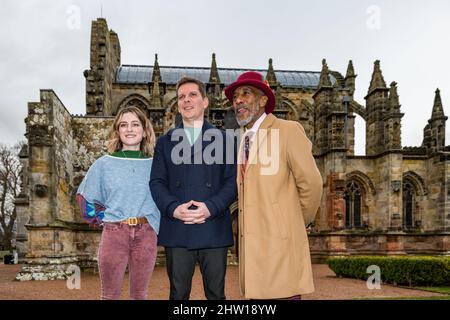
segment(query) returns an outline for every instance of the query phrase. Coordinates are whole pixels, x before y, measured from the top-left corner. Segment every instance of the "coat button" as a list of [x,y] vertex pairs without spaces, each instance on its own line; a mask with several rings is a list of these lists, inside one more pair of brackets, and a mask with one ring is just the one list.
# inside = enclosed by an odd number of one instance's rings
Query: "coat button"
[[180,181],[176,181],[176,187],[180,187],[181,185]]
[[212,186],[211,183],[207,182],[209,183],[206,183],[206,187],[209,188],[213,187]]

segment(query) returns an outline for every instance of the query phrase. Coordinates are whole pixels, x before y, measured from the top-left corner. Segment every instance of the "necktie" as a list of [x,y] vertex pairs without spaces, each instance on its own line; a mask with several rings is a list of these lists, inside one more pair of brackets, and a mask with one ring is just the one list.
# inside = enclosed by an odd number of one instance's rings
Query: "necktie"
[[249,135],[246,135],[244,141],[244,149],[245,157],[244,164],[246,165],[248,161],[249,156],[250,144],[250,139]]
[[246,175],[245,174],[246,168],[248,161],[249,157],[249,153],[251,146],[251,136],[254,134],[251,131],[247,133],[244,138],[244,158],[241,166],[242,176]]

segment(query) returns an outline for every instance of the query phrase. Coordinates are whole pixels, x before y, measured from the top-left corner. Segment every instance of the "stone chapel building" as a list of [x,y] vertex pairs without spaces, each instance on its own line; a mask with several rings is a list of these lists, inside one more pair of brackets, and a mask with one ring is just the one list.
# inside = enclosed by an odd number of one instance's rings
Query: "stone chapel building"
[[[373,254],[426,254],[437,255],[450,254],[450,146],[445,145],[446,118],[438,89],[435,93],[434,105],[430,106],[430,119],[424,122],[422,146],[404,147],[401,142],[401,121],[403,116],[395,81],[387,85],[382,73],[379,61],[375,61],[372,78],[364,102],[356,101],[354,97],[356,75],[351,60],[345,74],[330,70],[323,59],[321,72],[307,71],[275,70],[270,58],[267,70],[255,70],[263,73],[277,98],[275,116],[300,122],[314,146],[314,155],[324,181],[324,193],[319,211],[309,233],[312,261],[321,261],[330,255]],[[25,121],[28,144],[20,154],[23,170],[23,191],[16,200],[18,219],[17,247],[27,263],[17,277],[22,280],[63,278],[68,265],[94,266],[100,232],[89,227],[82,219],[75,201],[75,193],[84,175],[94,160],[106,152],[107,131],[117,111],[124,106],[134,105],[144,110],[151,119],[158,137],[178,123],[175,84],[183,74],[206,82],[210,104],[206,115],[210,122],[222,128],[236,128],[237,124],[230,104],[225,97],[223,89],[247,69],[219,68],[213,53],[210,68],[196,67],[159,66],[157,55],[152,66],[122,65],[119,36],[109,29],[106,20],[101,18],[92,22],[91,38],[90,69],[83,72],[86,79],[86,115],[71,115],[53,90],[41,90],[40,101],[28,103],[28,115]],[[366,123],[366,156],[354,156],[355,118],[358,114]],[[235,226],[237,209],[234,204],[232,211]],[[235,258],[233,248],[230,255],[230,262]]]

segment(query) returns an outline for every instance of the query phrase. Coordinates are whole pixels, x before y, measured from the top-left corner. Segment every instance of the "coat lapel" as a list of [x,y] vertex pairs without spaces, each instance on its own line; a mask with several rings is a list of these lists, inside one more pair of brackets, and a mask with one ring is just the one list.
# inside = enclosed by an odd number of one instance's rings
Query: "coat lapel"
[[[182,150],[184,150],[187,148],[191,148],[189,141],[184,129],[183,123],[182,123],[176,127],[168,132],[169,139],[171,144],[170,152],[172,152],[173,148],[179,144],[182,144]],[[181,153],[182,161],[184,163],[189,163],[190,159],[188,154],[184,154],[184,152]]]
[[237,167],[238,169],[237,180],[239,184],[242,181],[241,166],[243,162],[242,160],[243,158],[243,151],[244,143],[243,145],[244,133],[245,133],[243,128],[242,127],[240,128],[239,137],[240,137],[239,146],[237,157]]
[[262,145],[266,142],[268,133],[274,122],[276,118],[273,114],[268,114],[257,130],[255,139],[250,149],[249,156],[249,160],[247,164],[246,171],[248,170],[250,165],[256,164],[258,159],[256,158]]

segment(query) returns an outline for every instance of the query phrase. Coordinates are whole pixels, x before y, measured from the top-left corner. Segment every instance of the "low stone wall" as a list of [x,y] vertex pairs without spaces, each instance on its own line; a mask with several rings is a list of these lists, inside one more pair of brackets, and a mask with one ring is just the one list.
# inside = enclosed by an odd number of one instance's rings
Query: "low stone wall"
[[357,233],[341,233],[335,232],[326,234],[310,234],[309,238],[312,261],[315,263],[324,263],[327,257],[331,256],[350,255],[446,255],[450,255],[450,232],[436,233],[407,233],[403,232]]

